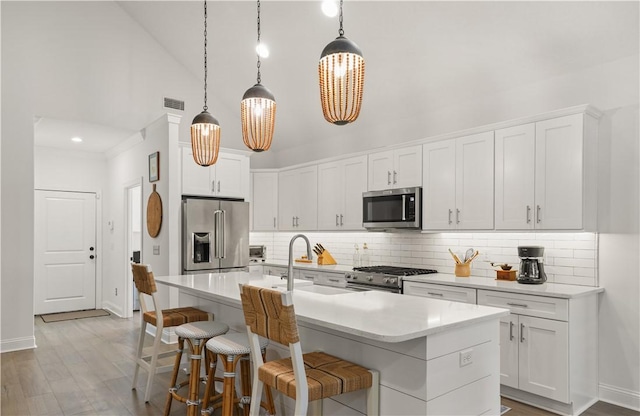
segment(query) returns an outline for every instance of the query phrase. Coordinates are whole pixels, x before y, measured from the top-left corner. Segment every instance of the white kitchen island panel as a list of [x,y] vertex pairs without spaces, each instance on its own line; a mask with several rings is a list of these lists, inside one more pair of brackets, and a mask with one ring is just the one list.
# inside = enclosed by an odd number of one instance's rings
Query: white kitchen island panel
[[[381,415],[470,414],[499,414],[499,319],[509,313],[503,309],[421,298],[406,302],[407,297],[381,292],[352,292],[336,295],[324,295],[294,288],[294,300],[303,351],[323,351],[379,371],[381,384],[380,407]],[[237,286],[239,282],[266,287],[282,287],[282,280],[269,276],[258,276],[237,272],[236,273],[157,277],[156,282],[179,288],[180,306],[197,306],[215,314],[215,319],[228,324],[233,331],[246,331]],[[358,415],[365,412],[364,392],[355,392],[324,400],[324,410],[327,415]],[[292,414],[293,400],[276,393],[277,414]],[[266,354],[269,360],[289,356],[288,349],[271,343]],[[475,393],[477,389],[484,398],[470,406],[459,407],[459,397]],[[299,288],[310,287],[309,282],[295,281]],[[462,363],[461,352],[471,359]],[[470,385],[476,386],[472,392],[465,393]]]

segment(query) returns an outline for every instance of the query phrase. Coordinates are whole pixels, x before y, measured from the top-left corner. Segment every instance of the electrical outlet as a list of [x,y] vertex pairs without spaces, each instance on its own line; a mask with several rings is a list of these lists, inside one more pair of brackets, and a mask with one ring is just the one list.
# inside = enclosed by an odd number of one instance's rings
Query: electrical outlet
[[470,349],[462,351],[459,354],[459,366],[462,367],[471,364],[473,361],[473,349]]

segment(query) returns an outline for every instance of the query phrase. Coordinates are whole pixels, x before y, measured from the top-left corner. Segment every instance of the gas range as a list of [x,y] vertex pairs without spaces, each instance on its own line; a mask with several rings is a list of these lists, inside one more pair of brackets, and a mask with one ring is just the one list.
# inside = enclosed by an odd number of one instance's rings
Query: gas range
[[403,277],[416,275],[437,273],[437,271],[432,269],[426,269],[390,266],[369,266],[367,267],[354,267],[352,272],[347,272],[345,276],[347,283],[347,287],[356,290],[381,290],[396,293],[402,293],[402,281]]

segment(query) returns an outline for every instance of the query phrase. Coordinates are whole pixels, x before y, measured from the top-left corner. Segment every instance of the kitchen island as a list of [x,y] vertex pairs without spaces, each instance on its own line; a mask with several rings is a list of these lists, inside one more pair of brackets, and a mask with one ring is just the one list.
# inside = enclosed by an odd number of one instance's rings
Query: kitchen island
[[[307,281],[295,281],[293,297],[304,352],[320,350],[380,371],[380,412],[385,415],[499,414],[500,407],[499,388],[499,320],[510,313],[505,309],[414,297],[374,291],[366,292],[355,292],[313,285]],[[226,323],[235,331],[246,332],[240,300],[238,284],[242,283],[282,290],[286,289],[286,281],[274,276],[258,276],[243,272],[155,277],[158,283],[179,289],[179,306],[196,306],[214,313],[215,319]],[[364,393],[354,392],[323,401],[325,414],[354,414],[365,413]],[[276,404],[282,414],[291,414],[292,400],[278,395]],[[288,349],[270,345],[267,359],[288,356]]]

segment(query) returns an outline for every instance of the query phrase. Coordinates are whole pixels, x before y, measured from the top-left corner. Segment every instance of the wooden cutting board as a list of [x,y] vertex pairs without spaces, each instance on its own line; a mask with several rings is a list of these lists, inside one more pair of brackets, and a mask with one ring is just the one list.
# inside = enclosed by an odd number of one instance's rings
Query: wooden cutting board
[[162,203],[160,195],[156,191],[156,184],[153,184],[153,190],[149,197],[147,207],[147,230],[149,235],[153,238],[157,237],[160,231],[162,223]]

